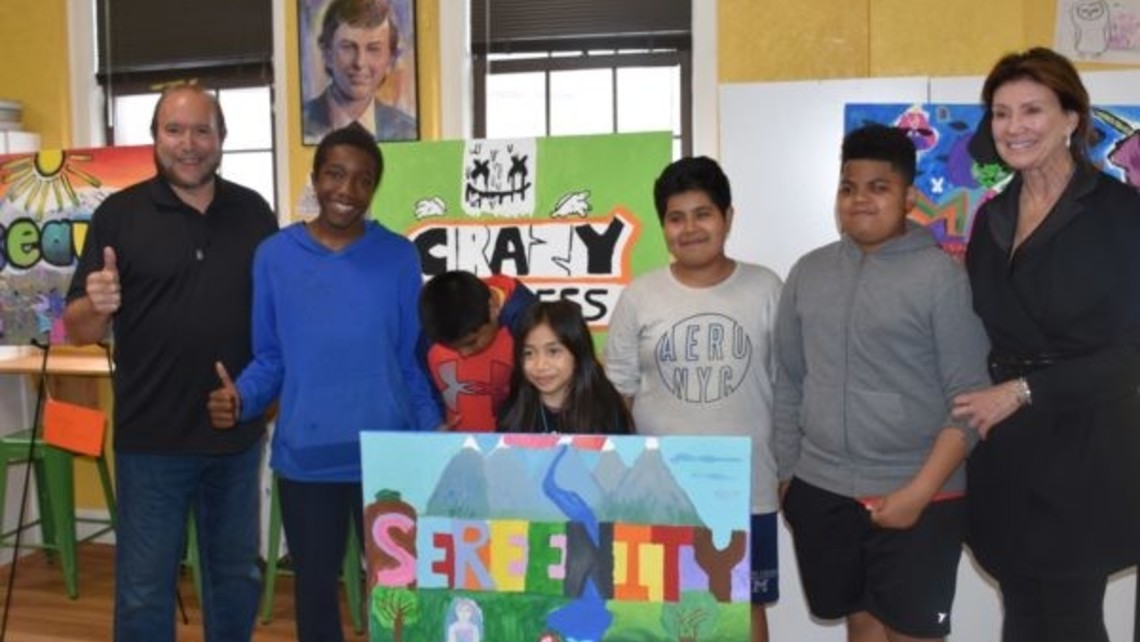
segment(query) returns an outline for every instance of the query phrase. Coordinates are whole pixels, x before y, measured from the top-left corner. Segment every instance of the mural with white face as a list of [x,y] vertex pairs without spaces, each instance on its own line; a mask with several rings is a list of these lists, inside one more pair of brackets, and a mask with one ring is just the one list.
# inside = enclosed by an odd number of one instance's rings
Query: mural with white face
[[517,217],[530,216],[535,212],[536,142],[533,138],[506,140],[471,140],[466,143],[463,164],[463,210],[467,215],[477,217],[485,214],[495,217]]

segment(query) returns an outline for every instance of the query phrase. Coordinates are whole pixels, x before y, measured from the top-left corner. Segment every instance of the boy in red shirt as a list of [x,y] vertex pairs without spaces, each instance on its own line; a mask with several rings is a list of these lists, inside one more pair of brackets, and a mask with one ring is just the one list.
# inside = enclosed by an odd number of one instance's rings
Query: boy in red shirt
[[466,271],[448,271],[435,276],[423,286],[419,304],[420,317],[425,335],[431,343],[426,354],[427,367],[447,414],[447,425],[451,430],[473,432],[493,432],[496,428],[496,417],[509,392],[516,327],[524,313],[538,298],[517,279],[503,275],[493,275],[483,280]]

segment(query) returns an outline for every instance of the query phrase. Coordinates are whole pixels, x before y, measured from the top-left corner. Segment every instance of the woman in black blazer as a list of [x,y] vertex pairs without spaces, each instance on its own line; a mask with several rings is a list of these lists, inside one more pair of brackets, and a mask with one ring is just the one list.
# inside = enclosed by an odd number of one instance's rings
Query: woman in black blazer
[[970,418],[983,437],[968,462],[970,515],[967,540],[980,564],[1000,583],[1005,610],[1004,642],[1108,642],[1102,607],[1108,574],[1137,563],[1140,551],[1140,288],[1140,192],[1093,168],[1086,154],[1092,130],[1088,95],[1070,61],[1048,49],[1036,48],[1001,59],[984,82],[983,97],[997,154],[1015,173],[1009,185],[978,212],[966,256],[976,309],[991,339],[990,370],[995,386],[955,399],[955,414]]

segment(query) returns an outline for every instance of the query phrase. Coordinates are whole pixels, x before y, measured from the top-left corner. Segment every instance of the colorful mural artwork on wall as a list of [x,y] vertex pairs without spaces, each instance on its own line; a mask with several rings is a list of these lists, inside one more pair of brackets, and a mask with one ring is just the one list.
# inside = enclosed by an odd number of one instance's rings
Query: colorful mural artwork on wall
[[91,215],[108,194],[154,175],[154,163],[150,146],[94,149],[54,150],[0,156],[0,327],[0,344],[26,345],[33,339],[62,343],[65,339],[60,318],[76,260],[82,249]]
[[623,288],[634,276],[668,262],[652,198],[652,183],[671,158],[671,136],[666,133],[500,140],[445,141],[384,145],[385,173],[379,196],[373,205],[374,217],[391,229],[408,235],[419,249],[425,278],[455,268],[484,276],[501,272],[517,276],[543,299],[569,298],[581,304],[587,321],[596,329],[604,328]]
[[749,532],[750,444],[746,438],[382,433],[362,433],[363,481],[370,639],[376,642],[440,641],[556,642],[637,640],[644,642],[735,642],[750,639]]
[[[878,123],[900,127],[908,132],[919,154],[915,183],[920,195],[911,219],[932,228],[943,249],[957,257],[963,256],[975,213],[982,203],[1000,190],[1011,175],[993,154],[979,154],[989,136],[981,136],[981,141],[971,141],[985,112],[981,105],[929,104],[847,104],[845,111],[845,133],[869,123]],[[1121,180],[1140,187],[1140,106],[1098,106],[1093,109],[1094,134],[1089,156],[1096,166]]]

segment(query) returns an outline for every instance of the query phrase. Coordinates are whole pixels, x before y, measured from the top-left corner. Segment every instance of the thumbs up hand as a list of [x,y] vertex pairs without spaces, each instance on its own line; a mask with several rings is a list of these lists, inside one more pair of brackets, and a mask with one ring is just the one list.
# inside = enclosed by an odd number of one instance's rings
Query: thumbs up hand
[[115,314],[121,305],[121,296],[119,276],[114,249],[108,246],[103,248],[104,265],[101,270],[89,273],[86,280],[86,292],[95,311],[102,314]]
[[218,361],[215,365],[215,369],[221,383],[220,387],[210,392],[207,405],[212,426],[217,429],[229,429],[235,426],[240,415],[240,396],[238,391],[222,362]]

